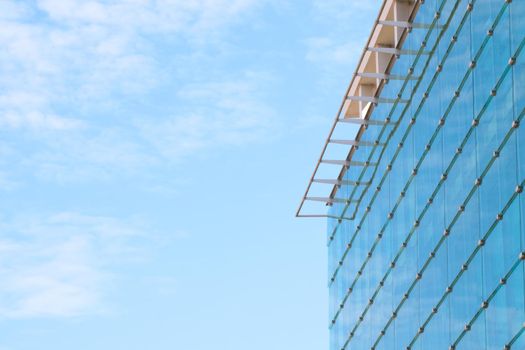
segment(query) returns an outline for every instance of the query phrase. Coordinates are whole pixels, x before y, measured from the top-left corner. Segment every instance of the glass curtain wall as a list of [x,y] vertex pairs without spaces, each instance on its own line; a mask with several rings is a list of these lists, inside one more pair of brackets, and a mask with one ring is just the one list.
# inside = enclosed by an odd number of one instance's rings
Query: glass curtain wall
[[345,180],[360,181],[368,185],[340,187],[335,197],[350,199],[349,204],[333,204],[329,214],[346,218],[328,220],[329,278],[330,309],[329,313],[330,349],[506,349],[525,349],[524,325],[525,321],[525,197],[522,192],[525,179],[525,126],[520,127],[525,111],[525,0],[426,0],[420,7],[414,22],[425,25],[412,28],[402,48],[416,51],[423,47],[419,54],[402,55],[396,61],[391,74],[406,75],[410,70],[417,79],[389,81],[381,93],[383,97],[401,96],[407,103],[377,105],[371,119],[389,119],[395,123],[368,127],[362,138],[367,141],[379,140],[383,147],[361,148],[355,152],[354,160],[369,161],[374,166],[350,168],[345,175]]

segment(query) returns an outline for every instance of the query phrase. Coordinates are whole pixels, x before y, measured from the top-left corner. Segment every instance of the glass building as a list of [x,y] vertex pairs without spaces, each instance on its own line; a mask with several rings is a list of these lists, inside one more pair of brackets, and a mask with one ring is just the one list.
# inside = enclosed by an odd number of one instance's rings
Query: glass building
[[[525,0],[435,0],[417,1],[385,0],[383,4],[326,142],[297,215],[327,218],[330,349],[422,349],[525,349],[525,197],[522,192],[525,181],[525,126],[520,126],[525,113]],[[320,211],[308,213],[306,206],[321,203]],[[333,147],[343,147],[345,152],[329,152]],[[328,179],[319,177],[331,171],[334,175]],[[344,154],[338,158],[330,158],[330,154]]]

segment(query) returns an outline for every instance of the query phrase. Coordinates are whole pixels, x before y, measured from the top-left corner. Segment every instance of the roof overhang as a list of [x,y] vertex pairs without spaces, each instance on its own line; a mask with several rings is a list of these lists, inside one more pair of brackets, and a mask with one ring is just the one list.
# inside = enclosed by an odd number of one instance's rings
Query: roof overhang
[[[406,102],[397,97],[382,97],[381,92],[388,80],[395,80],[418,79],[408,72],[407,76],[391,75],[390,73],[397,58],[401,55],[410,55],[418,53],[402,49],[407,34],[414,28],[425,28],[424,24],[412,23],[420,5],[420,0],[384,0],[360,59],[325,142],[314,170],[296,213],[296,217],[333,217],[328,214],[325,206],[340,202],[341,198],[335,198],[337,190],[344,182],[343,177],[349,167],[354,166],[372,166],[363,162],[352,161],[354,153],[359,146],[382,146],[378,144],[370,144],[370,142],[361,141],[364,131],[370,126],[384,125],[390,123],[389,119],[373,117],[374,107],[381,103],[402,103]],[[353,139],[333,139],[334,132],[340,126],[348,123],[360,126]],[[328,148],[335,144],[345,145],[349,148],[345,159],[326,159]],[[326,166],[340,166],[340,172],[332,179],[319,179],[320,168]],[[311,212],[305,212],[304,205],[308,200],[326,205]],[[313,186],[324,186],[327,194],[321,197],[311,194]],[[326,189],[327,184],[332,186],[330,191]]]

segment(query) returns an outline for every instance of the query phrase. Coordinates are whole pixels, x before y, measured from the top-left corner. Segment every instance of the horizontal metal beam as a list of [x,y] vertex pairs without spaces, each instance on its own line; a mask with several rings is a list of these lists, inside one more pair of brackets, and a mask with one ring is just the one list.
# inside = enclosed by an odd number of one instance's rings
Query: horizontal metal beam
[[369,182],[358,182],[349,180],[329,179],[313,179],[312,182],[327,184],[334,185],[347,185],[352,186],[367,185],[371,183]]
[[306,200],[312,201],[316,201],[330,203],[357,203],[357,200],[352,200],[352,201],[340,198],[320,197],[312,197],[308,196],[303,198]]
[[[383,21],[378,21],[378,24],[388,26],[411,29],[414,28],[427,29],[431,27],[431,24],[417,23],[413,23],[405,21],[399,21],[385,20]],[[443,26],[435,25],[436,29]]]
[[366,72],[361,72],[356,75],[365,78],[379,79],[390,80],[418,80],[419,78],[420,77],[409,75],[411,76],[405,75],[407,76],[401,75],[395,75],[382,73]]
[[330,143],[346,145],[359,146],[366,146],[364,147],[373,146],[384,146],[384,143],[374,142],[361,141],[351,140],[330,139],[329,141]]
[[374,162],[349,161],[343,160],[328,160],[322,159],[321,162],[322,163],[338,165],[345,166],[365,166],[363,167],[371,166],[375,166],[378,164]]
[[[417,55],[419,54],[419,50],[406,50],[389,47],[367,47],[367,50],[373,52],[383,53],[395,55],[399,56],[402,55]],[[423,55],[428,55],[431,53],[428,51],[424,51],[420,53]]]
[[396,103],[394,102],[403,103],[408,103],[409,101],[405,99],[395,98],[387,98],[368,96],[347,96],[347,100],[356,101],[368,102],[376,104],[381,103]]
[[393,124],[393,122],[384,120],[376,120],[357,118],[341,118],[337,120],[338,122],[354,124],[363,125],[376,125],[381,126],[389,124]]
[[313,218],[328,218],[340,220],[347,220],[352,221],[353,219],[351,218],[325,214],[297,214],[296,217]]

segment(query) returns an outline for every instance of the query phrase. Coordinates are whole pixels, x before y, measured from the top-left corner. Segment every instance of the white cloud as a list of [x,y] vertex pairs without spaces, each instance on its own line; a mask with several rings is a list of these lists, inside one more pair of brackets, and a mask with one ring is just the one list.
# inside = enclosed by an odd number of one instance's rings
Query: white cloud
[[[20,154],[14,136],[8,143],[15,151],[13,162],[32,174],[61,182],[107,177],[115,173],[160,164],[167,160],[174,161],[204,148],[240,144],[264,138],[268,133],[271,111],[259,100],[262,96],[258,89],[265,84],[263,77],[249,73],[222,81],[209,75],[204,79],[189,77],[188,81],[176,81],[178,74],[187,74],[181,66],[167,67],[159,55],[175,56],[172,61],[197,54],[207,44],[218,45],[221,34],[235,23],[246,19],[245,15],[267,1],[243,0],[159,0],[155,1],[137,0],[115,1],[89,0],[37,0],[33,2],[0,2],[0,46],[6,48],[0,58],[0,123],[0,128],[24,133],[24,154]],[[127,103],[149,99],[148,94],[161,85],[181,87],[181,92],[174,91],[173,105],[188,104],[183,110],[157,115],[116,116],[119,112],[126,113]],[[175,46],[180,42],[188,46],[180,53]]]
[[70,119],[54,115],[43,114],[37,111],[32,111],[25,114],[9,111],[0,114],[0,128],[6,127],[11,128],[45,129],[54,130],[66,130],[75,129],[81,127],[84,123],[78,120]]
[[340,42],[336,42],[335,40],[328,37],[313,37],[306,40],[307,48],[306,58],[312,62],[321,63],[326,65],[341,64],[347,65],[353,62],[356,62],[362,50],[357,43],[352,41]]
[[42,217],[21,216],[1,225],[3,237],[0,241],[0,278],[3,282],[0,286],[0,318],[20,318],[42,316],[57,316],[66,317],[90,313],[103,312],[106,308],[104,298],[105,294],[111,287],[109,266],[140,257],[142,251],[135,240],[142,234],[138,223],[125,223],[109,217],[89,216],[66,212]]
[[[337,71],[337,76],[341,75],[341,69],[347,70],[349,67],[354,68],[362,51],[374,20],[378,13],[380,8],[380,0],[357,1],[337,0],[329,1],[313,0],[313,14],[317,21],[330,24],[325,27],[329,29],[313,37],[308,38],[305,42],[306,46],[306,58],[311,61],[316,63],[320,63],[321,67],[329,71]],[[351,76],[349,71],[346,76]]]
[[258,90],[267,83],[264,81],[271,81],[271,77],[249,71],[237,79],[213,82],[207,82],[191,84],[182,88],[179,96],[187,107],[182,113],[160,121],[152,121],[146,120],[138,122],[138,127],[145,139],[152,144],[165,157],[172,159],[179,159],[204,148],[215,149],[225,146],[235,146],[270,138],[272,131],[279,125],[272,112],[264,103],[264,93]]
[[113,94],[143,93],[155,86],[164,68],[157,63],[150,35],[167,35],[171,37],[186,37],[194,41],[205,41],[241,17],[242,13],[253,8],[257,2],[252,0],[220,1],[200,0],[187,1],[175,0],[144,1],[138,0],[116,1],[50,0],[38,0],[33,7],[28,3],[2,3],[0,8],[12,16],[0,16],[0,44],[4,49],[0,62],[0,87],[10,95],[0,98],[0,108],[4,110],[6,101],[19,95],[34,102],[26,108],[31,112],[50,115],[57,104],[65,104],[76,107],[79,112],[86,106],[96,103],[107,103]]

